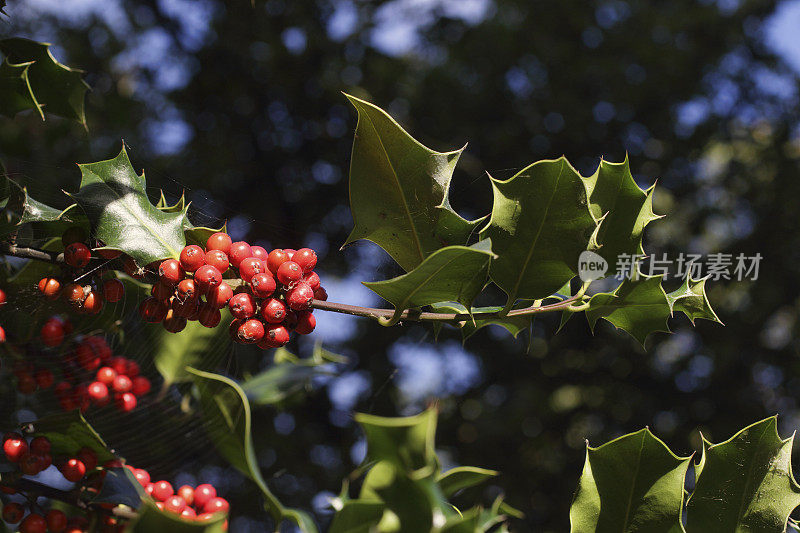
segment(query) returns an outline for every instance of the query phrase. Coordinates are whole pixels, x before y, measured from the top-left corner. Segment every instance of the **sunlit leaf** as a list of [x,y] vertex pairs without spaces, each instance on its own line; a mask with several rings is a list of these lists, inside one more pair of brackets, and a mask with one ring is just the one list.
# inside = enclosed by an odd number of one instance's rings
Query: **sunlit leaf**
[[725,442],[712,444],[704,440],[704,463],[687,506],[687,533],[714,531],[750,531],[762,533],[778,533],[785,532],[788,516],[800,503],[800,488],[793,478],[791,460],[793,438],[781,439],[778,434],[776,417],[771,417],[744,428]]
[[361,239],[367,239],[381,246],[406,272],[414,269],[427,257],[440,248],[452,245],[465,245],[479,221],[470,222],[457,215],[449,205],[448,192],[453,171],[462,150],[442,153],[430,150],[411,137],[394,119],[377,106],[352,96],[347,96],[358,112],[358,120],[352,154],[350,172],[350,205],[354,221],[354,227],[345,244]]
[[437,417],[436,409],[431,408],[417,415],[408,417],[383,417],[361,413],[355,414],[355,419],[362,427],[366,435],[368,460],[373,461],[386,461],[404,470],[413,471],[423,470],[432,472],[436,464],[434,445]]
[[[588,446],[584,468],[570,511],[571,533],[606,532],[616,532],[667,533],[680,526],[684,489],[684,480],[690,461],[690,457],[682,458],[672,453],[667,446],[646,429],[620,437],[597,448]],[[726,529],[716,531],[734,531]]]
[[547,160],[534,163],[507,180],[491,179],[494,197],[493,209],[488,225],[481,230],[481,238],[491,238],[493,251],[498,257],[490,264],[490,278],[508,294],[509,305],[519,298],[542,299],[552,294],[576,275],[580,253],[586,249],[596,226],[588,207],[586,188],[583,179],[563,156],[556,160]]
[[464,466],[451,469],[439,475],[437,481],[443,493],[446,497],[450,497],[459,491],[485,482],[499,474],[498,472],[481,468],[468,466]]
[[685,278],[681,287],[674,291],[666,294],[671,309],[673,313],[679,311],[685,314],[694,325],[696,319],[700,318],[717,322],[721,324],[721,322],[712,308],[705,291],[705,283],[707,278],[697,280],[693,280],[690,275]]
[[72,195],[91,221],[95,236],[108,247],[121,250],[132,257],[142,266],[166,258],[177,258],[186,242],[183,231],[184,212],[167,213],[155,207],[147,197],[144,173],[139,177],[133,169],[124,146],[119,155],[112,159],[100,162],[79,165],[82,175],[80,190]]

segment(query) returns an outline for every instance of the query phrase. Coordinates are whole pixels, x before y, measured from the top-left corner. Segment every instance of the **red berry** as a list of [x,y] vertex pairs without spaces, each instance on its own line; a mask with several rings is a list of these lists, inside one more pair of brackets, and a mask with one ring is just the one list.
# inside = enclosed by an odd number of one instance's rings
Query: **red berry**
[[232,340],[237,341],[238,329],[240,325],[241,325],[243,321],[239,319],[233,319],[229,325],[228,331],[229,335]]
[[293,254],[291,260],[295,262],[300,266],[304,273],[312,272],[317,263],[317,256],[315,251],[309,248],[302,248]]
[[288,248],[287,248],[283,250],[287,255],[289,259],[289,260],[293,260],[293,257],[296,252],[296,250]]
[[300,282],[291,289],[290,289],[286,295],[286,300],[290,308],[294,310],[304,310],[309,308],[314,296],[314,292],[308,284],[304,282]]
[[320,278],[315,272],[311,272],[304,275],[303,280],[304,281],[309,284],[313,291],[320,287]]
[[147,487],[150,482],[151,478],[150,473],[143,469],[133,469],[133,473],[136,479],[143,487]]
[[265,266],[268,258],[268,254],[265,248],[258,246],[251,246],[251,256],[260,259],[265,262]]
[[76,283],[70,283],[64,287],[64,289],[62,293],[67,302],[77,307],[81,306],[86,296],[86,292],[82,286]]
[[103,282],[103,296],[107,302],[114,303],[122,299],[124,292],[124,285],[119,279],[109,279]]
[[132,387],[132,380],[126,375],[118,375],[112,383],[112,387],[115,392],[120,393],[125,393],[131,391]]
[[259,298],[267,298],[273,294],[277,286],[274,278],[271,273],[267,272],[263,273],[257,273],[251,278],[250,282],[252,290],[255,296]]
[[227,254],[231,247],[232,241],[229,235],[221,232],[212,234],[207,241],[206,246],[206,250],[221,250]]
[[132,387],[131,391],[135,396],[139,397],[144,395],[150,392],[151,388],[151,384],[148,378],[141,376],[136,376],[132,381]]
[[67,526],[67,516],[63,511],[56,509],[52,509],[46,514],[45,518],[48,530],[52,533],[60,533],[64,532]]
[[289,260],[289,256],[284,250],[280,249],[276,249],[271,251],[268,255],[267,264],[269,270],[274,274],[276,274],[280,266],[285,262]]
[[181,331],[186,327],[187,323],[187,319],[176,315],[174,310],[170,309],[167,313],[166,317],[163,321],[163,325],[166,331],[173,333],[177,333]]
[[245,259],[252,256],[252,252],[249,244],[243,241],[239,241],[232,244],[228,255],[231,265],[236,268],[239,268],[240,263]]
[[174,287],[159,281],[152,286],[151,291],[151,296],[161,301],[165,301],[172,297],[175,291]]
[[53,347],[61,345],[63,343],[65,334],[63,323],[59,318],[50,318],[43,326],[40,333],[43,343],[47,346]]
[[180,514],[186,507],[186,503],[182,497],[178,496],[169,496],[164,502],[165,510],[176,514]]
[[[177,299],[173,301],[171,313],[175,316],[172,318],[178,318],[187,319],[196,314],[199,303],[195,300],[183,301]],[[170,315],[169,311],[166,318],[165,316],[165,328],[166,326],[166,321],[170,319]]]
[[271,346],[276,347],[282,346],[288,343],[290,339],[290,333],[284,326],[278,325],[272,325],[265,333],[264,339],[267,339]]
[[105,384],[98,381],[94,381],[88,385],[87,392],[89,396],[92,401],[99,405],[105,405],[109,399],[109,395],[108,388]]
[[276,298],[270,298],[262,303],[261,312],[262,318],[267,322],[273,324],[280,324],[286,316],[287,309],[285,303]]
[[44,467],[44,462],[41,456],[29,453],[25,453],[21,458],[19,462],[19,470],[25,475],[33,476],[42,471]]
[[206,513],[216,513],[221,512],[225,513],[229,512],[230,507],[228,502],[223,498],[219,497],[215,497],[208,501],[203,507],[203,511]]
[[19,391],[23,394],[31,394],[36,390],[37,384],[34,378],[30,374],[26,373],[19,373],[17,377],[17,387]]
[[58,298],[60,294],[61,290],[61,282],[57,278],[49,277],[45,277],[40,280],[38,286],[39,291],[49,300],[54,300]]
[[95,352],[89,343],[84,342],[78,346],[75,353],[78,364],[84,369],[88,371],[92,371],[98,368],[101,363],[101,359]]
[[117,376],[117,372],[112,368],[107,366],[99,369],[96,375],[96,380],[108,386],[112,384],[114,380]]
[[196,286],[195,281],[191,279],[184,279],[178,284],[177,288],[176,295],[179,301],[183,302],[192,301],[196,301],[199,295]]
[[246,320],[240,324],[237,330],[237,336],[238,340],[244,343],[258,343],[264,336],[265,332],[263,323],[257,319],[253,318]]
[[316,320],[313,314],[309,311],[297,313],[297,323],[294,329],[297,333],[303,335],[310,334],[315,328],[316,324]]
[[190,507],[186,507],[180,514],[181,517],[186,520],[194,521],[197,517],[195,510]]
[[135,361],[126,359],[126,371],[125,373],[128,377],[133,378],[139,375],[140,371],[139,364]]
[[32,439],[29,446],[31,453],[38,455],[43,455],[49,453],[51,450],[51,443],[46,437],[40,436]]
[[252,295],[248,293],[240,293],[234,295],[230,300],[228,305],[231,313],[235,318],[246,319],[254,316],[256,309],[256,302]]
[[163,261],[160,263],[158,270],[159,277],[162,283],[173,286],[177,285],[185,276],[185,272],[179,260],[170,258]]
[[69,481],[76,482],[83,478],[86,472],[86,468],[83,462],[76,458],[70,458],[61,468],[62,475]]
[[149,297],[141,302],[139,306],[139,314],[147,323],[156,323],[161,322],[166,315],[168,308],[164,302],[154,297]]
[[221,320],[221,312],[214,306],[207,304],[201,307],[198,317],[198,321],[205,327],[210,328],[216,327]]
[[99,292],[92,290],[87,294],[85,299],[83,303],[83,312],[90,314],[98,314],[101,310],[103,306],[103,297]]
[[129,412],[135,409],[137,402],[136,396],[129,392],[124,393],[116,395],[115,400],[118,409],[123,412]]
[[210,265],[204,265],[195,272],[194,279],[198,289],[201,294],[207,294],[210,290],[220,286],[223,282],[222,275],[218,269]]
[[55,378],[53,374],[50,370],[45,368],[42,368],[35,371],[34,378],[37,384],[40,389],[48,389],[54,384]]
[[6,335],[5,331],[1,326],[0,329],[0,343],[5,342],[6,340]]
[[2,511],[2,519],[6,522],[10,524],[15,524],[21,520],[24,515],[24,509],[19,503],[11,502],[4,505]]
[[35,513],[31,513],[24,519],[20,525],[19,533],[46,533],[47,529],[47,523],[44,517]]
[[194,272],[205,263],[205,253],[201,247],[197,245],[188,245],[181,251],[180,258],[180,263],[185,272]]
[[187,485],[182,485],[175,493],[182,498],[186,503],[188,505],[192,505],[194,502],[194,490],[191,486]]
[[169,482],[161,480],[153,484],[153,490],[152,497],[158,501],[165,501],[172,496],[174,493],[172,485]]
[[203,509],[208,502],[217,496],[216,488],[209,484],[200,484],[194,490],[194,505],[198,510]]
[[209,305],[219,309],[221,309],[228,305],[229,300],[234,296],[232,287],[226,283],[222,283],[217,287],[206,295],[206,300]]
[[78,242],[74,242],[66,247],[64,253],[64,260],[69,265],[76,268],[82,268],[89,264],[91,256],[91,251],[85,244]]
[[4,435],[3,440],[3,449],[6,456],[10,462],[18,462],[23,455],[28,452],[29,448],[27,443],[21,435],[15,432]]
[[98,463],[97,455],[95,451],[88,447],[84,446],[78,451],[77,457],[85,466],[87,471],[93,470],[97,467]]
[[314,289],[314,299],[323,301],[327,301],[328,295],[326,291],[322,286],[318,287],[320,288]]
[[58,398],[62,398],[70,394],[71,394],[72,388],[68,382],[62,381],[57,384],[54,389],[54,393]]
[[118,375],[120,374],[127,375],[128,371],[128,361],[125,357],[117,356],[110,359],[109,365]]
[[227,271],[230,265],[229,259],[227,254],[220,250],[210,250],[205,253],[205,260],[206,264],[212,265],[216,268],[221,272]]
[[303,273],[301,267],[293,261],[285,261],[278,269],[276,276],[279,282],[283,285],[288,287],[292,286],[302,278]]
[[267,272],[267,268],[265,263],[262,260],[255,257],[249,257],[242,260],[239,266],[239,274],[241,278],[245,283],[249,283],[254,275],[257,274]]

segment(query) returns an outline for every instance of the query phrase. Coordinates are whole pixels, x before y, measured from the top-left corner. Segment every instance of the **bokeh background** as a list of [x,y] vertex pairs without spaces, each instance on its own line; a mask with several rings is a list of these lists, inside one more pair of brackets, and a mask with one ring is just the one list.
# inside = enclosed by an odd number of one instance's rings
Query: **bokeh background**
[[[798,101],[800,2],[747,0],[600,1],[462,0],[225,0],[12,0],[0,22],[0,33],[52,42],[57,59],[86,70],[88,134],[81,126],[49,116],[47,125],[31,114],[0,122],[0,159],[38,200],[63,205],[58,189],[76,189],[80,177],[73,163],[112,158],[124,138],[136,168],[145,168],[152,198],[162,189],[173,199],[185,191],[198,224],[227,220],[231,235],[268,246],[313,246],[321,256],[319,270],[332,300],[363,305],[381,304],[360,282],[394,276],[399,270],[377,246],[364,242],[339,250],[351,226],[346,179],[356,115],[340,92],[349,92],[383,106],[427,146],[444,151],[469,143],[452,182],[452,204],[465,217],[483,216],[491,207],[487,173],[505,178],[535,160],[566,155],[584,175],[593,172],[601,156],[619,162],[627,152],[636,179],[643,188],[659,180],[654,209],[667,216],[648,227],[644,249],[656,254],[731,252],[763,255],[759,280],[712,282],[709,295],[725,325],[674,319],[672,335],[655,334],[644,348],[606,323],[593,336],[581,316],[556,335],[554,319],[544,317],[518,339],[489,327],[462,344],[459,332],[445,330],[435,343],[431,330],[413,324],[387,329],[365,320],[320,313],[316,340],[351,359],[338,375],[319,380],[304,402],[256,410],[257,455],[277,494],[286,503],[311,510],[321,525],[331,517],[325,504],[365,454],[363,440],[351,417],[354,410],[384,415],[413,414],[437,399],[441,413],[438,448],[448,465],[469,464],[500,470],[504,475],[469,497],[487,502],[501,492],[527,516],[513,525],[517,531],[567,531],[568,508],[583,463],[585,440],[595,445],[646,425],[683,456],[699,449],[699,429],[709,440],[723,440],[745,425],[777,412],[783,436],[800,428],[800,366],[797,316],[800,309],[800,108]],[[192,471],[226,486],[234,506],[233,532],[271,531],[253,486],[242,482],[205,446],[203,453],[176,437],[168,444],[116,442],[163,476]],[[225,366],[230,374],[256,371],[270,363],[231,348]],[[312,339],[292,348],[308,354]]]

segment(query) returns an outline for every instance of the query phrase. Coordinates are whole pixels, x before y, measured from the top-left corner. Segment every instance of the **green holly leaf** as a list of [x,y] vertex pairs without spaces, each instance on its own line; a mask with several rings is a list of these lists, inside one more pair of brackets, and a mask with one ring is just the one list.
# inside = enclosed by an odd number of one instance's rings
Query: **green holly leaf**
[[182,194],[180,198],[173,205],[169,205],[162,190],[158,201],[156,204],[156,208],[169,213],[183,213],[187,211],[188,205],[185,198],[185,194]]
[[43,107],[37,102],[30,85],[29,68],[34,62],[28,62],[16,64],[9,62],[7,57],[0,66],[0,114],[13,118],[18,112],[29,109],[36,109],[37,113],[44,119]]
[[124,146],[119,155],[112,159],[99,162],[79,165],[82,175],[80,190],[71,195],[87,215],[92,225],[94,235],[104,243],[106,247],[120,250],[134,258],[138,264],[144,265],[167,258],[177,258],[186,243],[183,231],[185,212],[163,212],[151,203],[146,194],[146,185],[144,173],[140,176],[135,173]]
[[224,360],[230,349],[230,343],[226,328],[207,328],[194,321],[189,321],[184,330],[178,333],[170,333],[160,327],[155,332],[156,337],[155,352],[153,357],[155,366],[168,385],[176,382],[191,381],[193,376],[186,371],[187,367],[206,370],[213,370]]
[[214,445],[222,456],[229,461],[231,465],[255,482],[264,496],[267,510],[276,522],[286,519],[296,523],[304,533],[317,533],[313,520],[306,513],[293,509],[286,509],[270,490],[262,476],[253,448],[251,411],[247,396],[236,382],[227,377],[191,368],[186,369],[192,375],[199,394],[206,429]]
[[663,276],[647,276],[640,274],[635,278],[626,278],[612,293],[596,293],[589,301],[589,306],[585,313],[590,326],[593,330],[598,319],[602,318],[608,321],[618,328],[626,331],[643,345],[647,337],[654,332],[669,332],[667,321],[671,314],[670,304],[661,283]]
[[226,517],[222,512],[214,519],[203,522],[184,520],[177,514],[159,510],[153,502],[147,501],[139,510],[137,518],[133,522],[125,531],[131,533],[151,533],[157,531],[168,531],[172,533],[221,533],[228,530],[225,525]]
[[102,486],[96,496],[91,499],[93,504],[108,503],[118,505],[125,505],[133,509],[138,509],[141,505],[142,500],[146,498],[146,494],[143,487],[137,480],[129,468],[121,467],[115,467],[113,468],[106,468]]
[[389,280],[362,283],[367,287],[394,305],[397,311],[444,301],[455,301],[468,307],[485,286],[490,262],[494,255],[491,250],[491,241],[485,240],[470,246],[451,246],[438,250],[429,256],[418,266],[408,273]]
[[588,208],[587,195],[584,180],[565,158],[540,161],[527,167],[508,180],[503,181],[491,178],[494,197],[493,209],[488,225],[481,230],[481,238],[491,238],[493,252],[499,256],[490,265],[490,279],[508,294],[508,309],[519,298],[542,299],[554,293],[575,275],[580,253],[586,249],[597,226]]
[[437,478],[437,482],[443,494],[449,498],[459,491],[485,482],[492,478],[498,476],[499,472],[476,467],[466,466],[456,467],[440,474]]
[[367,239],[381,246],[406,272],[414,269],[427,257],[440,248],[452,245],[465,245],[480,220],[470,222],[459,216],[449,204],[448,191],[454,168],[463,149],[444,153],[433,151],[416,141],[389,115],[377,106],[352,96],[346,95],[359,113],[352,153],[349,182],[351,210],[355,225],[345,244],[361,239]]
[[86,126],[84,107],[85,94],[90,87],[82,80],[82,71],[68,67],[58,62],[52,55],[49,48],[50,44],[20,38],[0,39],[0,52],[6,55],[6,62],[17,65],[28,64],[25,79],[30,98],[36,108],[52,114],[75,120]]
[[473,508],[459,515],[455,515],[449,518],[441,529],[441,533],[478,533],[488,530],[481,525],[481,510],[478,508]]
[[709,320],[723,324],[712,308],[705,291],[705,283],[707,279],[694,280],[688,274],[680,288],[667,294],[667,298],[672,312],[679,311],[685,314],[694,325],[696,319],[700,318]]
[[0,238],[14,231],[22,224],[36,222],[54,222],[65,216],[75,205],[71,206],[63,211],[46,205],[30,197],[27,192],[27,188],[19,185],[4,174],[0,172],[0,191],[2,191],[0,202]]
[[728,440],[718,444],[712,444],[704,440],[704,462],[687,507],[687,529],[688,533],[714,531],[756,531],[760,533],[784,533],[789,515],[800,503],[800,488],[792,476],[791,455],[793,438],[781,439],[777,431],[777,419],[773,416],[744,428]]
[[355,419],[361,426],[366,436],[367,444],[367,456],[369,461],[385,461],[396,466],[402,470],[412,472],[419,476],[432,473],[438,466],[434,447],[434,443],[437,420],[437,411],[432,407],[417,415],[408,417],[383,417],[361,413],[355,413]]
[[619,256],[644,254],[642,239],[644,229],[647,224],[661,217],[652,211],[653,187],[644,192],[635,182],[629,168],[627,156],[622,163],[612,163],[602,159],[596,173],[586,180],[589,197],[589,206],[593,216],[600,222],[595,238],[600,247],[596,252],[610,264],[615,265]]
[[[646,428],[637,432],[625,435],[596,448],[588,446],[584,468],[570,511],[571,533],[596,532],[668,532],[680,527],[685,477],[691,457],[681,458],[672,453],[668,447]],[[705,531],[733,531],[733,529],[712,529]]]
[[362,500],[383,502],[387,508],[382,519],[398,529],[377,526],[378,531],[397,531],[420,532],[431,531],[435,509],[443,510],[443,500],[434,483],[428,478],[420,478],[403,470],[402,466],[387,460],[376,462],[365,478],[360,496]]
[[351,500],[343,503],[341,508],[336,512],[330,526],[328,533],[372,533],[382,517],[384,512],[385,506],[383,502],[377,501]]
[[38,420],[32,423],[32,436],[45,436],[51,441],[52,456],[66,456],[75,455],[82,447],[87,447],[93,450],[97,455],[99,465],[115,458],[113,454],[109,451],[107,445],[95,430],[89,424],[78,410],[68,412],[55,414]]
[[323,368],[321,363],[306,359],[301,359],[296,362],[286,362],[278,363],[255,376],[248,379],[241,384],[242,389],[248,397],[252,404],[259,405],[270,405],[279,403],[292,396],[308,388],[313,377],[321,375],[331,375],[330,371]]

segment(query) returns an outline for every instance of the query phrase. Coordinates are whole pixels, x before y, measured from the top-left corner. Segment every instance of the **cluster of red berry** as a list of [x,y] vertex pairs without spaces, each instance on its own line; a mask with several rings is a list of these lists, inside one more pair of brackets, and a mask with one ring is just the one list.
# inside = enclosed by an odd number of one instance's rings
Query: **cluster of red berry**
[[[0,289],[0,307],[1,307],[6,304],[7,298],[7,296],[4,290]],[[2,343],[6,341],[6,335],[5,331],[1,325],[0,328],[0,343]]]
[[165,259],[158,267],[159,282],[152,286],[151,296],[140,304],[139,311],[144,320],[151,323],[161,323],[169,332],[178,332],[185,328],[188,320],[196,320],[205,327],[216,327],[221,320],[220,310],[227,306],[234,318],[230,325],[231,337],[239,343],[255,344],[264,349],[282,346],[289,342],[291,330],[301,334],[311,333],[317,325],[310,306],[313,299],[326,300],[327,295],[314,268],[317,261],[316,253],[307,247],[299,250],[275,249],[268,253],[263,247],[250,245],[243,241],[233,242],[229,235],[220,232],[210,236],[204,249],[197,245],[185,246],[178,259]]
[[144,488],[146,493],[154,499],[157,506],[160,510],[176,514],[187,520],[202,522],[211,520],[216,513],[228,513],[230,509],[229,502],[225,499],[217,496],[217,492],[214,486],[210,484],[202,484],[194,488],[188,485],[183,485],[175,491],[170,483],[164,480],[151,482],[151,476],[146,470],[136,468],[126,465],[134,475],[137,480]]
[[[8,461],[16,465],[22,475],[34,476],[55,464],[62,475],[67,481],[75,483],[80,482],[88,471],[94,470],[97,465],[97,454],[89,448],[84,447],[73,457],[53,458],[51,454],[51,443],[46,437],[40,436],[27,441],[21,434],[13,432],[3,435],[3,450]],[[19,524],[20,533],[44,533],[48,531],[53,533],[86,531],[89,522],[83,517],[68,518],[62,510],[52,509],[45,513],[40,507],[38,500],[29,498],[30,513],[25,517],[25,507],[18,502],[9,502],[3,506],[2,519],[9,524]],[[7,485],[1,485],[2,493],[15,494],[17,490]]]
[[[54,372],[45,366],[38,366],[29,359],[15,361],[14,368],[18,390],[24,394],[30,394],[39,389],[44,390],[52,387],[61,407],[66,411],[80,409],[85,412],[91,405],[102,406],[108,405],[113,399],[118,409],[123,412],[133,411],[137,404],[137,398],[150,392],[151,384],[148,378],[141,375],[138,363],[125,357],[115,356],[104,338],[99,336],[85,336],[75,339],[74,347],[62,355],[55,365],[62,376],[57,384]],[[55,334],[46,338],[44,332],[50,322],[61,319],[50,318],[43,329],[42,339],[45,344],[54,340]],[[59,331],[61,340],[57,344],[63,343],[64,331]]]
[[[82,275],[92,259],[92,251],[87,244],[88,240],[85,231],[78,226],[67,229],[63,234],[61,239],[64,246],[64,261],[67,266],[64,277],[74,280],[82,279],[82,283],[72,281],[64,284],[61,278],[48,276],[41,279],[38,284],[39,291],[49,300],[56,300],[61,297],[80,313],[95,314],[100,312],[105,302],[117,302],[124,296],[124,287],[122,282],[115,278],[102,279],[102,275],[108,269],[100,268],[96,271],[100,277]],[[121,257],[121,251],[106,249],[97,249],[96,253],[102,259],[109,261]]]

